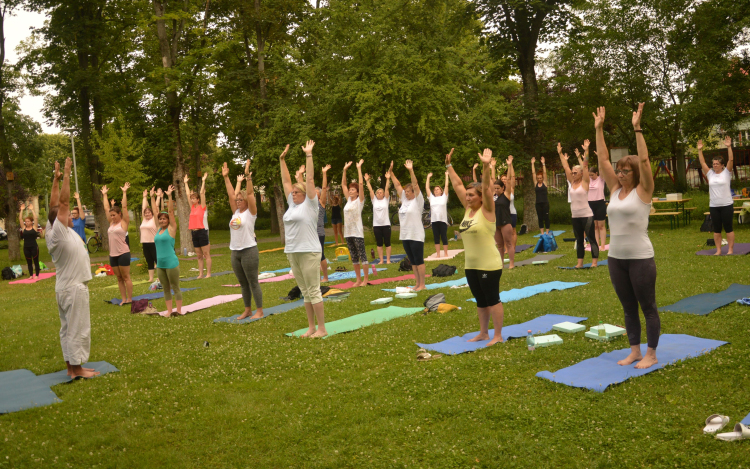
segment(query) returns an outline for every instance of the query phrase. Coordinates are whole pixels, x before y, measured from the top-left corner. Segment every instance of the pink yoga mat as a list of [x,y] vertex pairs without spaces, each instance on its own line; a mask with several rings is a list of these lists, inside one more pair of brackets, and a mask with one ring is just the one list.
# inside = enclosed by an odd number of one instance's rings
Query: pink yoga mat
[[[410,280],[414,279],[414,274],[409,274],[398,277],[368,280],[368,285],[377,285],[385,283],[401,281]],[[357,282],[351,281],[344,283],[335,285],[331,285],[330,288],[345,289],[351,288]],[[426,275],[426,277],[430,277],[430,275]]]
[[294,279],[294,276],[290,274],[286,274],[280,276],[264,279],[259,280],[258,282],[261,283],[265,283],[282,281],[292,279]]
[[[189,305],[181,307],[181,314],[183,315],[218,305],[237,300],[243,297],[241,294],[234,294],[230,295],[221,295],[205,299]],[[168,316],[166,311],[162,311],[157,314],[164,317]]]
[[35,280],[36,279],[28,278],[26,279],[9,282],[9,284],[32,284],[37,282],[38,281],[44,280],[52,277],[56,275],[55,273],[40,273],[39,278]]
[[425,258],[425,261],[440,261],[454,258],[465,250],[461,249],[459,250],[448,250],[448,256],[444,258],[444,253],[445,252],[441,251],[441,257],[437,257],[436,253],[429,256]]

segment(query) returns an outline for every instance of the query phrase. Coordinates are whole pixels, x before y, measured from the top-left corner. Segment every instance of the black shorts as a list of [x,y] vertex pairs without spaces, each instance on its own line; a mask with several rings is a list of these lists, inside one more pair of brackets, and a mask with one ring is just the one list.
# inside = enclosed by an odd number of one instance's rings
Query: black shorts
[[477,302],[478,308],[485,308],[494,306],[500,303],[499,294],[499,284],[502,273],[502,269],[491,271],[487,271],[472,269],[465,269],[465,275],[470,289]]
[[511,214],[511,224],[513,228],[516,228],[518,219],[517,214]]
[[434,243],[437,244],[441,243],[447,246],[448,242],[447,237],[448,224],[445,222],[434,221],[436,222],[432,222],[432,229],[433,233]]
[[721,233],[722,227],[727,234],[733,232],[733,227],[734,205],[728,205],[721,207],[710,207],[709,210],[712,222],[713,230],[714,233]]
[[115,257],[109,256],[110,267],[129,267],[131,263],[131,254],[132,253],[128,252]]
[[602,199],[603,200],[589,201],[588,203],[593,213],[593,217],[595,221],[606,221],[607,207],[606,201]]
[[204,229],[199,229],[195,230],[191,230],[192,241],[194,247],[199,248],[209,245],[208,230]]
[[413,266],[418,266],[424,264],[424,242],[412,240],[402,240],[402,244],[408,259]]
[[385,226],[373,226],[373,231],[375,236],[377,247],[391,247],[391,228],[390,224]]
[[333,216],[331,221],[332,225],[344,224],[341,218],[333,218]]
[[325,235],[319,235],[319,239],[321,247],[321,262],[324,260],[326,260],[324,248],[325,248]]
[[151,242],[151,243],[146,242],[142,244],[143,251],[147,264],[148,270],[154,270],[157,260],[156,262],[157,257],[155,243]]

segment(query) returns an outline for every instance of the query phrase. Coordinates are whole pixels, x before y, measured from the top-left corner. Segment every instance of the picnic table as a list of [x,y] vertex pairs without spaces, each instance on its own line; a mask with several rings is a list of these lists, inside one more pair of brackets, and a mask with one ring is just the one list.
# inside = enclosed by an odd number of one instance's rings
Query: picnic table
[[696,209],[693,207],[685,207],[685,203],[692,200],[692,198],[682,198],[684,199],[672,200],[652,200],[652,204],[674,204],[674,210],[666,209],[662,209],[662,212],[659,212],[657,208],[657,214],[664,213],[665,210],[669,212],[670,214],[674,212],[680,212],[682,216],[684,221],[684,226],[691,222],[691,211]]

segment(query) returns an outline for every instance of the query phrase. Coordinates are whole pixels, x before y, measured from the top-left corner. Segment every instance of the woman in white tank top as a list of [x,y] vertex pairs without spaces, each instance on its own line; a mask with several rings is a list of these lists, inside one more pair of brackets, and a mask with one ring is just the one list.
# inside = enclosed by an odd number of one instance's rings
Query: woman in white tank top
[[[658,362],[656,355],[660,330],[660,322],[655,299],[656,270],[653,247],[647,233],[654,183],[647,148],[640,125],[644,103],[640,103],[632,118],[636,139],[638,155],[630,155],[617,161],[617,169],[612,168],[603,132],[603,124],[605,116],[605,107],[600,107],[594,115],[599,166],[601,174],[610,190],[611,196],[607,211],[610,227],[610,244],[608,262],[611,281],[624,309],[625,325],[631,348],[629,356],[617,363],[623,366],[629,366],[636,362],[635,368],[649,368]],[[647,352],[644,357],[641,350],[641,326],[638,311],[639,303],[646,319],[647,341]]]
[[584,153],[583,161],[579,159],[580,164],[570,168],[568,162],[568,155],[562,153],[562,145],[558,143],[557,150],[569,184],[569,195],[571,203],[572,223],[576,240],[577,260],[576,268],[582,268],[585,253],[584,236],[588,238],[591,247],[592,259],[591,268],[598,266],[599,249],[595,235],[595,226],[592,211],[588,203],[589,180],[588,167],[588,154],[589,141],[585,140],[583,145]]

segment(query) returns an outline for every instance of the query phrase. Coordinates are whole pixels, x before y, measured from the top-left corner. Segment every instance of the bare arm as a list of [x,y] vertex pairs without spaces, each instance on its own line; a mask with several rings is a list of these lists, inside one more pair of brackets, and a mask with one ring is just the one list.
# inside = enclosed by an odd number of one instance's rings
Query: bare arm
[[432,175],[431,171],[426,177],[425,190],[428,197],[431,192],[430,187],[430,180],[432,176]]
[[533,157],[531,159],[531,170],[532,178],[534,178],[536,177],[536,173],[535,166],[536,159],[537,158]]
[[566,178],[568,182],[572,183],[572,177],[570,169],[568,162],[568,155],[562,153],[562,148],[559,142],[557,147],[559,156],[566,175]]
[[[156,194],[155,187],[152,187],[150,194],[150,198],[152,213],[155,219],[156,219],[159,212],[158,209],[159,205],[158,204],[158,198]],[[83,213],[80,210],[79,208],[79,213]]]
[[75,192],[74,195],[76,202],[79,215],[80,218],[84,219],[85,217],[80,199],[80,196],[78,192]]
[[376,197],[371,185],[370,181],[370,177],[369,174],[365,174],[364,176],[365,178],[366,184],[370,194],[371,199],[375,201]]
[[507,182],[505,190],[506,197],[509,199],[513,193],[515,184],[515,175],[513,165],[512,166],[513,156],[509,155],[507,162],[508,171],[507,176]]
[[145,218],[145,211],[147,207],[148,209],[148,191],[147,189],[143,191],[142,198],[142,217]]
[[543,182],[546,186],[547,181],[547,177],[546,166],[544,157],[541,158],[543,177]]
[[456,172],[451,163],[451,158],[454,150],[453,147],[447,156],[446,154],[445,163],[447,167],[448,176],[453,187],[455,193],[466,210],[467,207],[467,203],[465,199],[466,190],[461,179]]
[[127,191],[131,184],[127,181],[121,189],[123,193],[122,202],[122,221],[121,221],[123,228],[126,232],[128,231],[129,219],[129,215],[127,207]]
[[390,198],[390,191],[389,193],[390,185],[391,181],[390,180],[392,173],[393,162],[391,162],[391,165],[385,176],[386,178],[386,182],[384,192],[385,190],[385,198]]
[[476,168],[478,167],[478,163],[475,163],[472,168],[472,174],[473,182],[478,182],[478,180],[476,174]]
[[589,189],[590,177],[589,179],[588,162],[585,158],[582,162],[581,166],[582,176],[582,186],[587,193]]
[[411,160],[407,160],[405,164],[405,166],[409,172],[410,173],[411,183],[414,191],[414,195],[415,197],[419,195],[420,191],[417,179],[414,172],[413,167],[413,163]]
[[110,206],[107,194],[108,193],[108,189],[106,185],[104,185],[101,189],[103,200],[104,209],[108,216],[111,209]]
[[236,199],[235,191],[229,178],[229,171],[227,163],[225,162],[222,167],[222,175],[224,180],[230,206],[233,215],[237,210]]
[[205,209],[206,207],[206,195],[205,190],[206,180],[208,176],[208,172],[204,172],[202,179],[202,183],[200,191],[200,201],[201,207]]
[[[393,181],[394,187],[396,190],[398,196],[401,197],[403,190],[402,186],[401,186],[400,182],[391,169],[390,171],[390,176]],[[391,168],[392,168],[393,164],[392,162],[391,164]]]
[[170,185],[167,190],[166,193],[168,201],[168,212],[170,220],[170,223],[168,227],[168,231],[170,235],[174,238],[176,234],[176,218],[174,212],[173,200],[171,199],[171,194],[175,189],[173,185]]
[[[491,170],[490,165],[492,157],[492,151],[489,149],[485,149],[479,156],[483,164],[482,185],[482,210],[485,217],[488,221],[493,222],[495,221],[494,199],[490,187],[490,174]],[[512,157],[510,157],[510,158],[512,162]]]
[[307,197],[310,199],[315,199],[317,195],[315,191],[314,174],[314,167],[313,156],[312,152],[315,142],[310,139],[303,148],[302,148],[306,156],[306,187]]
[[254,188],[252,180],[252,172],[248,172],[245,178],[246,182],[246,200],[248,207],[248,209],[253,216],[257,216],[257,206],[256,197],[254,193]]
[[362,164],[364,163],[364,159],[359,159],[361,160],[357,163],[358,179],[358,185],[360,189],[359,192],[359,199],[363,204],[365,200],[365,196],[363,182],[363,177],[361,169]]
[[611,193],[620,187],[618,179],[610,160],[608,151],[603,132],[603,125],[605,118],[605,107],[598,107],[596,113],[592,113],[595,119],[595,125],[597,149],[596,153],[598,160],[598,165],[600,174],[604,179]]
[[636,135],[637,149],[640,167],[640,183],[637,188],[639,196],[644,203],[651,203],[654,187],[654,181],[648,154],[647,146],[640,125],[644,103],[639,103],[637,112],[633,112],[632,122]]
[[342,173],[342,177],[341,188],[343,195],[345,195],[346,200],[348,200],[347,181],[346,173],[348,169],[352,164],[351,160],[350,162],[345,163]]
[[292,191],[292,184],[289,172],[286,164],[285,157],[289,149],[288,143],[280,156],[280,168],[281,172],[282,184],[284,191],[286,199]]
[[[62,177],[62,173],[60,171],[59,162],[55,161],[54,167],[53,180],[50,197],[50,207],[54,207],[59,205],[59,182]],[[54,221],[53,219],[49,221]]]
[[728,153],[728,157],[726,167],[726,168],[731,174],[733,167],[733,159],[732,140],[731,138],[728,134],[725,138],[724,142],[726,147],[727,147]]
[[237,177],[235,186],[234,191],[235,196],[241,191],[242,181],[246,180],[244,175],[238,175]]
[[710,169],[706,163],[704,157],[703,153],[703,149],[704,145],[702,140],[698,140],[697,145],[698,157],[702,170],[703,174],[706,175]]
[[319,202],[324,208],[327,202],[328,190],[328,185],[327,172],[331,169],[331,165],[327,165],[322,168],[322,181],[320,201]]
[[[67,158],[65,162],[62,185],[59,196],[59,205],[57,217],[57,222],[61,223],[65,226],[67,226],[69,221],[70,211],[69,203],[70,199],[70,175],[72,163],[71,159]],[[35,225],[33,229],[37,229]]]
[[24,229],[23,216],[25,208],[25,204],[22,203],[19,210],[19,221],[18,219],[19,225],[19,229],[22,230]]
[[448,196],[449,182],[449,178],[447,170],[445,173],[445,180],[443,194],[447,195],[446,196],[446,201]]
[[188,200],[188,204],[190,204],[190,197],[191,193],[189,187],[189,178],[187,174],[185,174],[183,179],[185,188],[185,194]]

